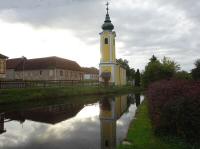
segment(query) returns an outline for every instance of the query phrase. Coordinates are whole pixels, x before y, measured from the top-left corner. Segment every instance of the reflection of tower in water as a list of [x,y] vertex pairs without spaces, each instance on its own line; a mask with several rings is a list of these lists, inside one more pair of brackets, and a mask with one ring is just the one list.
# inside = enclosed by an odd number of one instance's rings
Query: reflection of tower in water
[[126,111],[128,107],[127,100],[127,96],[121,96],[117,97],[113,97],[109,98],[110,97],[104,97],[104,98],[100,100],[100,118],[101,136],[101,149],[115,149],[116,147],[116,123],[117,119],[121,117],[125,110]]
[[4,113],[0,113],[0,134],[1,134],[5,132],[7,131],[4,129]]
[[111,149],[116,147],[116,127],[115,110],[115,99],[113,98],[108,98],[106,97],[101,100],[100,101],[100,118],[101,136],[101,148],[104,149]]
[[136,93],[135,95],[136,103],[137,108],[140,104],[141,100],[140,96],[142,95],[140,93]]

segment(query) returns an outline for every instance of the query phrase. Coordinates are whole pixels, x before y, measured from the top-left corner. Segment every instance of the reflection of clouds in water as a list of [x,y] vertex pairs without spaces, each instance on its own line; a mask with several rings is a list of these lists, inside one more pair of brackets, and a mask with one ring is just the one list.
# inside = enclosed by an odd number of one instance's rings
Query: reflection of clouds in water
[[141,103],[144,99],[144,96],[142,96],[144,95],[140,96],[141,100]]
[[[95,135],[98,134],[100,130],[99,131],[100,126],[96,124],[98,121],[98,117],[92,119],[91,118],[87,118],[84,122],[79,119],[72,119],[65,121],[60,124],[55,125],[51,126],[47,125],[44,127],[37,123],[33,124],[32,123],[33,129],[34,131],[24,133],[26,139],[22,140],[21,141],[20,137],[15,137],[14,139],[16,143],[8,142],[7,143],[3,142],[2,143],[6,146],[8,146],[8,144],[12,144],[12,146],[6,147],[2,146],[0,147],[7,148],[21,148],[19,149],[28,148],[56,148],[54,147],[63,148],[68,147],[75,148],[79,147],[82,148],[82,146],[99,146],[98,141],[99,143],[100,137],[100,136]],[[28,121],[27,120],[26,124],[31,123],[33,122]],[[23,133],[21,132],[18,135],[19,136]],[[92,144],[88,143],[92,142]]]
[[[5,123],[5,128],[7,131],[6,133],[0,136],[0,146],[9,144],[13,144],[15,145],[19,143],[19,140],[21,143],[26,141],[28,139],[29,135],[34,133],[35,131],[36,130],[42,132],[44,129],[44,124],[41,123],[40,125],[35,125],[35,122],[30,121],[26,122],[25,121],[25,125],[15,121],[12,121],[8,123]],[[22,134],[26,134],[27,135],[22,135]]]
[[76,117],[83,118],[95,116],[99,115],[100,112],[99,105],[98,103],[94,103],[96,104],[85,106],[76,116]]
[[116,132],[118,137],[117,138],[117,143],[119,143],[119,141],[123,140],[126,136],[128,130],[126,129],[130,126],[129,125],[133,118],[133,115],[135,115],[136,109],[136,105],[134,104],[135,105],[130,105],[129,110],[128,108],[128,112],[125,112],[120,118],[117,122],[117,132]]
[[[99,120],[97,116],[96,117],[84,119],[84,120],[78,118],[74,118],[60,123],[61,124],[52,125],[54,126],[49,126],[47,130],[46,131],[46,137],[43,138],[48,139],[54,136],[57,139],[62,139],[63,137],[67,138],[69,137],[71,138],[74,134],[75,131],[78,131],[78,133],[82,133],[81,132],[83,128],[84,133],[86,131],[95,131],[96,127],[94,127]],[[85,126],[89,126],[90,127],[85,127]],[[76,133],[75,135],[77,135]]]
[[[9,149],[15,149],[13,148],[22,149],[39,149],[37,148],[44,149],[53,149],[58,148],[58,149],[62,148],[77,149],[79,148],[84,149],[95,149],[100,148],[101,139],[100,128],[99,113],[100,111],[98,102],[94,104],[85,106],[75,117],[66,120],[54,125],[50,125],[48,124],[35,122],[27,120],[21,125],[19,122],[13,121],[5,124],[6,133],[0,136],[0,148]],[[136,105],[131,105],[128,110],[128,111],[123,114],[117,121],[117,144],[126,137],[127,129],[135,113]]]
[[[8,131],[5,135],[0,136],[0,147],[5,148],[32,148],[54,148],[56,147],[61,148],[65,148],[65,146],[71,148],[83,148],[83,146],[90,146],[94,148],[99,145],[100,136],[98,136],[100,127],[98,114],[99,114],[99,104],[95,104],[84,107],[75,117],[62,122],[55,125],[50,125],[31,121],[27,121],[22,125],[15,121],[10,122],[5,124]],[[83,116],[87,113],[90,117]],[[90,111],[94,109],[94,112]]]

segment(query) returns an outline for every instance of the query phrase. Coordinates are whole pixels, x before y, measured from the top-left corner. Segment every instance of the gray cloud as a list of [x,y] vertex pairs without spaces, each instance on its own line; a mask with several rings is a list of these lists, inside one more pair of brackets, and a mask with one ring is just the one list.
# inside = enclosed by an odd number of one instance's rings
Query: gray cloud
[[[117,42],[123,43],[123,46],[118,48],[119,53],[129,60],[133,66],[142,68],[152,54],[158,55],[160,57],[167,56],[171,57],[182,65],[183,69],[190,70],[193,66],[194,60],[200,57],[199,46],[200,31],[199,27],[200,21],[200,2],[195,0],[148,0],[140,1],[136,0],[127,2],[133,3],[129,5],[122,0],[112,1],[110,14],[117,33]],[[12,0],[0,1],[0,18],[12,22],[21,22],[30,24],[37,28],[43,27],[60,28],[65,28],[73,31],[77,37],[89,44],[99,44],[99,39],[98,34],[101,30],[100,26],[104,22],[105,12],[104,1],[100,0],[30,0],[20,0],[14,1]]]

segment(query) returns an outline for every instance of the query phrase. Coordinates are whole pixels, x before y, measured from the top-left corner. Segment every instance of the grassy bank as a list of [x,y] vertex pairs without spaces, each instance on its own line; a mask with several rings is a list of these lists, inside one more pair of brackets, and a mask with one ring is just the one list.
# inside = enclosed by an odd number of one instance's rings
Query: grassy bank
[[[134,90],[131,86],[117,87],[106,87],[108,88],[102,87],[81,87],[75,86],[77,87],[50,88],[39,88],[19,89],[10,89],[0,90],[0,104],[4,104],[24,102],[36,101],[40,101],[44,99],[51,99],[73,97],[77,96],[94,95],[111,94],[115,94],[120,93],[118,94],[125,93],[126,93],[134,91]],[[138,91],[138,89],[134,89],[137,91]]]
[[144,101],[139,107],[136,114],[136,117],[130,126],[127,137],[126,141],[127,140],[130,144],[124,144],[119,146],[119,149],[187,149],[191,148],[189,146],[178,139],[174,138],[160,137],[154,135],[152,126],[149,118],[147,105],[147,101]]

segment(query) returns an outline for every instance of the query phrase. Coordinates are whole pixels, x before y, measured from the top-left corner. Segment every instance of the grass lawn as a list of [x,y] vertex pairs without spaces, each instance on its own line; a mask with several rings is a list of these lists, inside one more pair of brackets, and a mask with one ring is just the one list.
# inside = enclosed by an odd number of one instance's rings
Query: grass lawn
[[119,145],[118,149],[189,149],[190,147],[185,143],[184,143],[178,139],[174,138],[164,137],[162,138],[154,135],[153,130],[150,119],[148,113],[147,101],[144,101],[139,107],[137,110],[136,117],[136,119],[134,119],[129,129],[126,141],[130,142],[130,145],[127,144]]
[[82,97],[80,96],[95,95],[114,94],[128,93],[131,92],[139,90],[134,88],[130,86],[116,87],[94,87],[86,86],[82,87],[80,86],[76,86],[74,87],[62,87],[42,88],[36,88],[16,89],[4,89],[0,90],[0,105],[7,104],[25,102],[41,102],[41,100],[49,102],[48,101],[47,99],[55,100],[61,98],[69,99],[71,97],[78,97],[76,96]]

